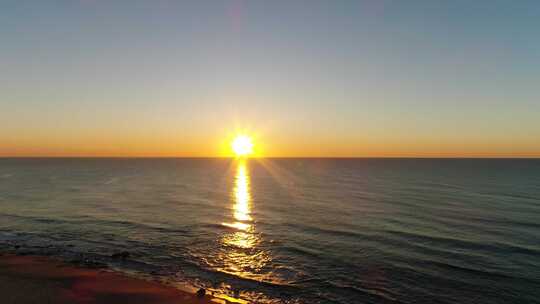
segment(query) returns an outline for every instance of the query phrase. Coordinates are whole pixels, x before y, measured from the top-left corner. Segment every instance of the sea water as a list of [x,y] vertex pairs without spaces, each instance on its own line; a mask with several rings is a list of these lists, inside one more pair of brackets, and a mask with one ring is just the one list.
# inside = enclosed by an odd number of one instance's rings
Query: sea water
[[[0,249],[51,255],[70,260],[77,257],[106,264],[115,269],[148,278],[206,288],[211,291],[259,303],[532,303],[540,301],[540,160],[514,159],[93,159],[7,159],[0,159]],[[124,261],[110,258],[111,254],[127,250],[131,255]]]

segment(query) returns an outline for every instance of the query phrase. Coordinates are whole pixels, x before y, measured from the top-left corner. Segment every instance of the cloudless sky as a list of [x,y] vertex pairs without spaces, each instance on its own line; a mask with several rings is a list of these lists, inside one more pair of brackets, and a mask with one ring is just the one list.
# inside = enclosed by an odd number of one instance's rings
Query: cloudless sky
[[260,154],[266,156],[540,156],[540,1],[384,1],[309,0],[265,1],[110,1],[100,0],[32,1],[0,1],[0,156],[218,156],[227,154],[226,142],[239,129],[254,136]]

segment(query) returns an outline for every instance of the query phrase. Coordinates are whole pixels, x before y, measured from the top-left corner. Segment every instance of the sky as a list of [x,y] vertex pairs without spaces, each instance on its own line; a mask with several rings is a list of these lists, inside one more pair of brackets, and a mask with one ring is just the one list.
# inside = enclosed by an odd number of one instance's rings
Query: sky
[[246,133],[253,137],[258,155],[269,157],[540,157],[540,1],[392,1],[388,0],[358,1],[336,0],[210,1],[111,1],[99,0],[33,1],[7,0],[0,2],[0,156],[141,156],[198,157],[231,155],[227,144],[236,133]]

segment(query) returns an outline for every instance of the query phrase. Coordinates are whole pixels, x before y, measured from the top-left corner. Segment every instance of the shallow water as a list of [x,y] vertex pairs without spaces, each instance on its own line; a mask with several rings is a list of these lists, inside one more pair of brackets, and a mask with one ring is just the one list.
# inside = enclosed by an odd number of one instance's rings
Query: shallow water
[[[15,244],[26,250],[69,258],[83,254],[85,258],[101,261],[121,270],[209,288],[227,294],[259,302],[328,303],[535,303],[540,297],[540,160],[340,159],[276,159],[241,161],[221,159],[0,159],[0,246],[11,249]],[[129,261],[115,261],[107,257],[112,253],[125,250],[131,253]]]

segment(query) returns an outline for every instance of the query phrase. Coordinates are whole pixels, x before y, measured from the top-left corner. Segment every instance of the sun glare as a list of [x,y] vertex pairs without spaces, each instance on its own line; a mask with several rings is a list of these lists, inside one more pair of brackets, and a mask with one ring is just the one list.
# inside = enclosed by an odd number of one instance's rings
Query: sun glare
[[233,151],[237,157],[245,157],[250,155],[253,151],[253,145],[252,141],[250,137],[245,135],[237,135],[232,142],[231,146]]

